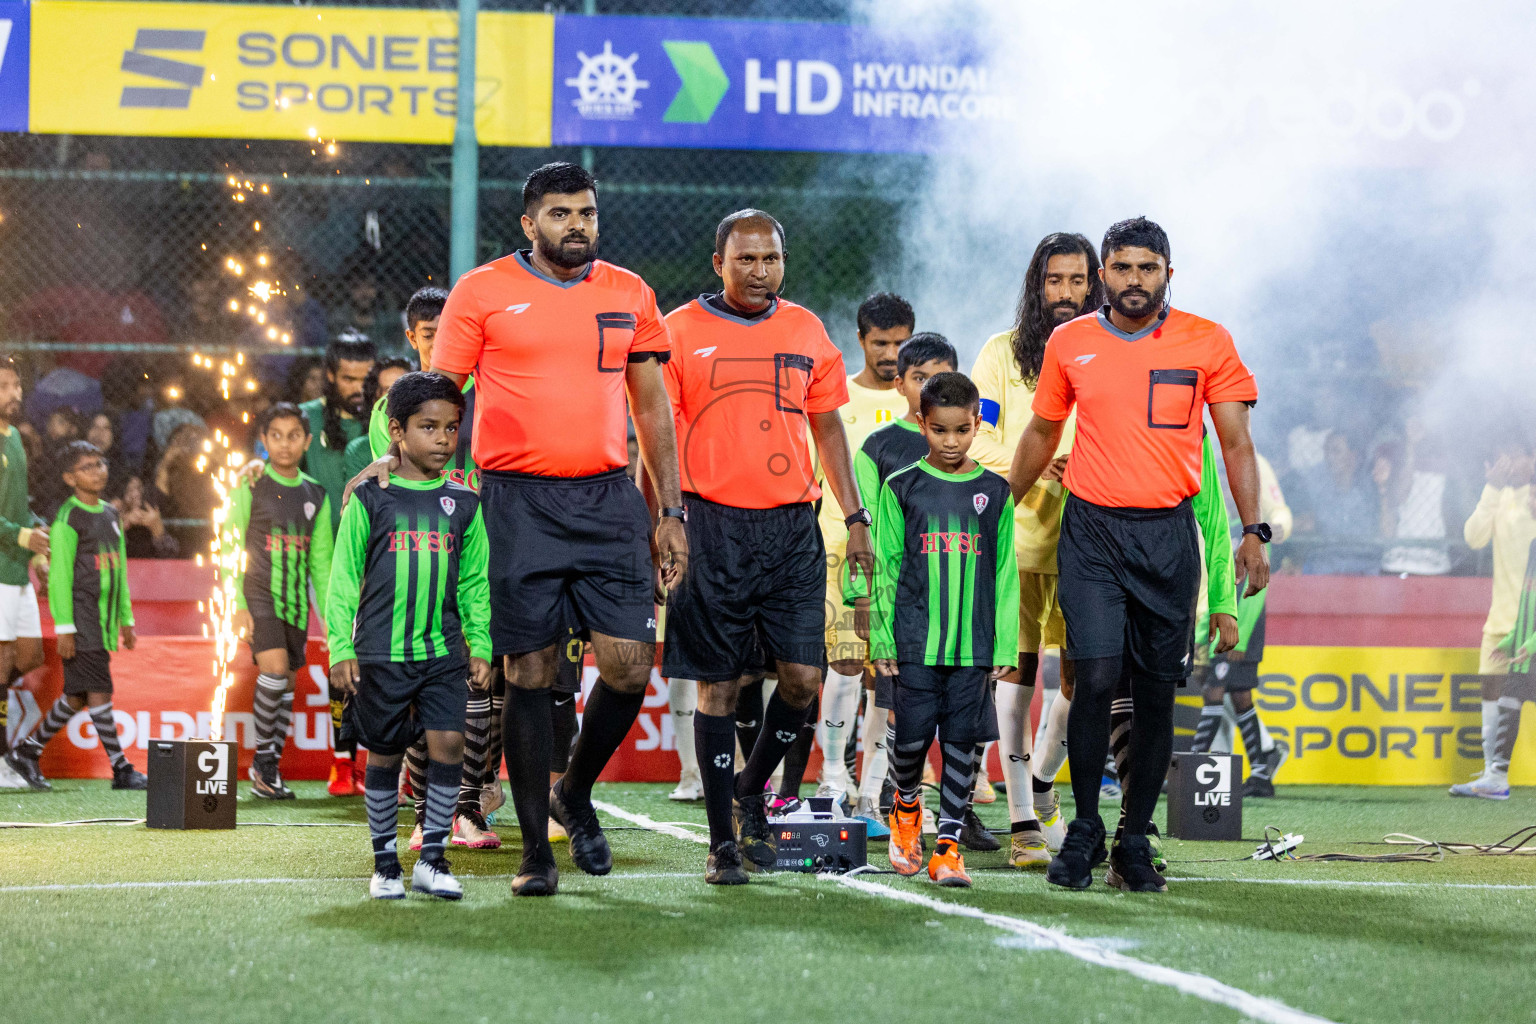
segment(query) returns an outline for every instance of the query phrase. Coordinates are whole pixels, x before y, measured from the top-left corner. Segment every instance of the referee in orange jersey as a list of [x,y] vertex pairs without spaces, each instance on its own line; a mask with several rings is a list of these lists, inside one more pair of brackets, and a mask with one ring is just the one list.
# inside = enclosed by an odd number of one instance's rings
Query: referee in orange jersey
[[[867,573],[871,564],[868,512],[861,506],[839,408],[849,400],[843,359],[812,312],[778,296],[785,267],[784,229],[768,213],[744,209],[724,219],[717,230],[714,267],[724,283],[721,292],[700,297],[667,315],[674,351],[664,376],[675,409],[690,561],[668,608],[663,675],[698,680],[700,694],[693,730],[712,843],[705,878],[714,885],[747,882],[742,856],[767,867],[777,858],[767,825],[763,787],[795,739],[826,671],[825,608],[826,555],[815,500],[836,500],[849,528],[847,559]],[[737,692],[741,678],[758,667],[764,654],[777,665],[778,686],[764,710],[762,729],[741,773],[733,778]],[[831,496],[823,495],[816,482],[806,429],[814,436]]]
[[[638,275],[598,259],[597,182],[580,166],[555,162],[536,169],[525,182],[522,227],[533,245],[463,274],[442,311],[431,364],[461,386],[471,372],[477,381],[472,454],[481,471],[481,495],[490,554],[491,641],[508,681],[503,748],[523,842],[523,861],[511,889],[516,896],[554,894],[559,879],[546,831],[551,816],[567,830],[576,866],[595,876],[611,871],[612,855],[591,801],[591,787],[635,721],[644,699],[655,655],[653,544],[664,583],[675,586],[687,560],[673,423],[662,372],[672,347],[653,292]],[[582,726],[565,774],[552,790],[548,785],[554,730],[552,690],[571,625],[589,632],[600,677],[586,703]],[[626,410],[633,418],[640,454],[661,501],[657,520],[627,476]]]
[[1124,835],[1110,854],[1112,881],[1130,891],[1166,891],[1166,881],[1154,867],[1146,833],[1171,756],[1175,691],[1191,671],[1200,557],[1190,499],[1200,488],[1204,409],[1209,406],[1244,529],[1235,567],[1250,596],[1267,586],[1269,526],[1259,521],[1259,476],[1249,429],[1249,411],[1259,394],[1224,327],[1166,305],[1171,252],[1165,231],[1144,217],[1113,224],[1101,244],[1106,306],[1056,328],[1047,344],[1031,420],[1020,439],[1009,478],[1016,501],[1028,492],[1053,458],[1068,414],[1077,407],[1077,439],[1063,479],[1068,491],[1058,546],[1059,592],[1076,686],[1068,726],[1068,749],[1077,814],[1046,876],[1054,884],[1082,890],[1091,884],[1091,869],[1106,858],[1104,826],[1098,813],[1100,779],[1109,744],[1110,705],[1123,668],[1130,674],[1133,708]]

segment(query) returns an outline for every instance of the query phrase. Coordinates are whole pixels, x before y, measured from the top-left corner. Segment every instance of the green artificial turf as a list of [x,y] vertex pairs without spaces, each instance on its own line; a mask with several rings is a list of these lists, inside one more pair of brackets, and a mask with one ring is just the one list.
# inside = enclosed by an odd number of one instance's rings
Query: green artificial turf
[[[243,826],[232,833],[152,832],[140,825],[0,830],[0,916],[6,972],[3,1019],[19,1021],[682,1021],[1238,1021],[1239,1011],[1054,951],[986,923],[867,894],[809,875],[757,875],[749,887],[717,890],[702,883],[703,846],[605,817],[616,866],[606,879],[583,876],[560,847],[561,895],[551,900],[513,900],[507,885],[519,858],[515,826],[502,825],[503,850],[450,854],[467,892],[459,905],[416,896],[395,905],[368,902],[369,843],[363,821],[362,800],[327,798],[321,784],[304,783],[285,805],[241,801],[241,822],[321,823],[315,828]],[[1247,804],[1248,843],[1167,843],[1172,884],[1166,895],[1126,895],[1101,886],[1075,894],[1006,867],[1003,854],[967,854],[975,888],[941,891],[925,877],[866,876],[873,883],[1064,930],[1140,960],[1203,975],[1333,1021],[1536,1021],[1536,992],[1527,966],[1536,959],[1536,858],[1449,857],[1437,864],[1202,862],[1247,856],[1265,823],[1307,835],[1302,852],[1386,853],[1376,842],[1392,831],[1445,840],[1495,841],[1536,820],[1536,792],[1519,791],[1506,803],[1448,799],[1438,788],[1282,787],[1278,799]],[[112,793],[103,782],[63,781],[50,794],[0,793],[0,820],[40,822],[143,815],[143,794]],[[597,798],[658,821],[703,822],[702,806],[670,803],[665,786],[604,785]],[[1410,885],[1260,884],[1258,880],[1415,883]],[[1006,827],[1006,804],[979,808],[990,825]],[[874,843],[871,861],[884,868],[884,844]]]

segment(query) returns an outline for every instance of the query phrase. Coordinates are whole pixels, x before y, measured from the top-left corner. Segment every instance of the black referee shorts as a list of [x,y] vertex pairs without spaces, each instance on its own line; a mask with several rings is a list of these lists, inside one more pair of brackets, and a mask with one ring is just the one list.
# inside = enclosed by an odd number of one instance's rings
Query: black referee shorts
[[402,754],[418,740],[426,730],[463,733],[469,696],[467,663],[461,658],[436,658],[400,663],[364,662],[359,664],[360,679],[350,704],[359,744],[368,750],[385,755]]
[[570,626],[625,640],[655,643],[655,612],[649,512],[643,497],[621,468],[588,477],[560,478],[491,470],[482,470],[480,494],[489,549],[490,629],[494,655],[517,655],[544,649],[564,639]]
[[685,579],[669,600],[662,675],[718,683],[761,669],[764,659],[825,668],[825,548],[812,504],[799,503],[766,509],[748,509],[722,505],[691,494],[685,496],[689,558]]
[[1137,677],[1179,682],[1189,676],[1193,663],[1195,615],[1201,568],[1195,521],[1188,499],[1169,509],[1106,508],[1070,494],[1064,511],[1058,548],[1059,595],[1067,633],[1067,657],[1081,660],[1125,655]]

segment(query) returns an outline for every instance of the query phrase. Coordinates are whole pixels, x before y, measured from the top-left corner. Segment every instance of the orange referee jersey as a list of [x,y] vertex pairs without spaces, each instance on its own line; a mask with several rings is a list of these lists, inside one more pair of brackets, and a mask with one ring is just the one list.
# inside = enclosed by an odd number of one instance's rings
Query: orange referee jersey
[[558,477],[590,476],[628,464],[625,371],[630,362],[652,357],[665,362],[672,347],[652,289],[636,274],[603,261],[592,261],[585,276],[563,283],[536,271],[521,251],[466,272],[454,286],[442,314],[433,350],[433,368],[459,373],[475,373],[478,393],[473,428],[473,454],[478,467]]
[[674,355],[665,370],[665,380],[674,404],[683,490],[721,504],[744,508],[768,508],[814,500],[820,495],[807,438],[807,416],[836,410],[849,400],[842,354],[831,342],[820,320],[807,309],[779,298],[767,313],[750,320],[720,310],[701,297],[670,313],[665,320],[672,336]]
[[1200,491],[1203,410],[1208,403],[1256,401],[1258,394],[1253,376],[1240,359],[1230,335],[1220,324],[1174,309],[1137,334],[1128,335],[1110,324],[1107,305],[1101,312],[1080,317],[1055,329],[1048,342],[1032,410],[1044,419],[1063,421],[1077,404],[1076,438],[1064,479],[1067,490],[1089,502],[1108,507],[1169,508]]

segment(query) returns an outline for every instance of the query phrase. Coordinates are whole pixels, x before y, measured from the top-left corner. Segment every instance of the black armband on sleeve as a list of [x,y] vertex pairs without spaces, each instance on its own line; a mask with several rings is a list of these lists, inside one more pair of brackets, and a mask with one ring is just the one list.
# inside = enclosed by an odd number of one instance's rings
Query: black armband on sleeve
[[654,358],[660,364],[666,364],[669,360],[671,355],[670,351],[647,351],[643,352],[633,352],[628,355],[628,363],[640,363]]

